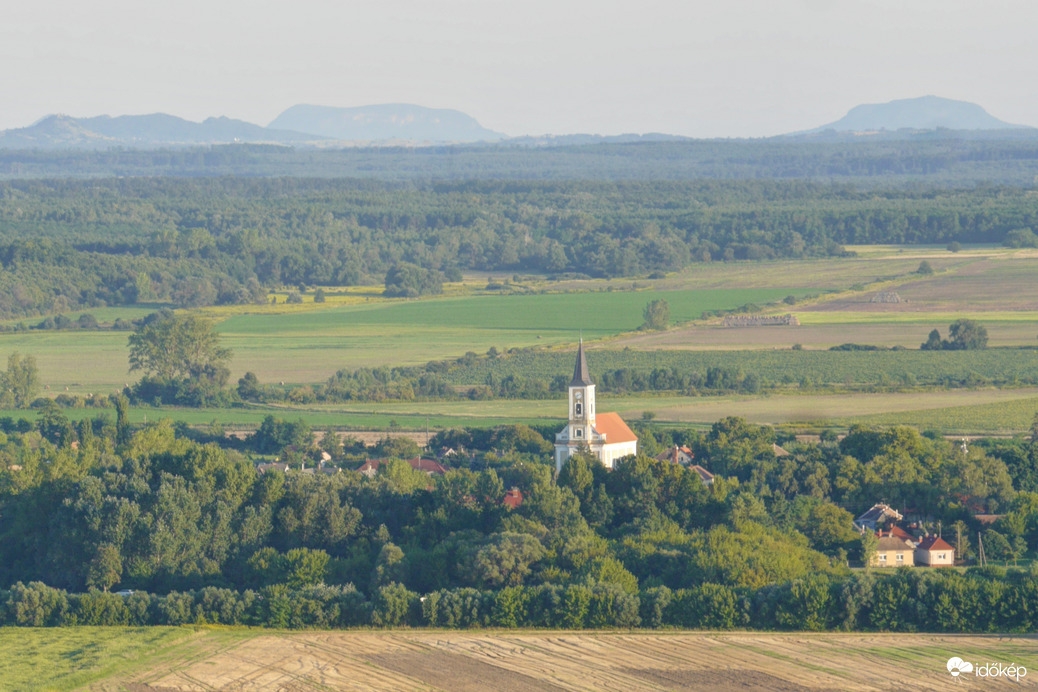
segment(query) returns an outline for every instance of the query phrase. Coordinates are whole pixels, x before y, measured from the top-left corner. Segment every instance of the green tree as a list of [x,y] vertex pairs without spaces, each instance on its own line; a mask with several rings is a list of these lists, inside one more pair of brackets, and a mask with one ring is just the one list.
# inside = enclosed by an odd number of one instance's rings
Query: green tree
[[920,264],[915,272],[921,275],[931,275],[935,272],[933,268],[929,262],[924,260]]
[[282,568],[286,583],[293,588],[299,588],[323,583],[328,567],[330,556],[323,550],[314,550],[306,548],[298,548],[287,551],[281,558]]
[[418,595],[398,583],[391,583],[377,589],[372,600],[372,624],[381,627],[389,627],[405,624],[418,601]]
[[34,400],[40,390],[40,382],[35,358],[31,356],[23,356],[17,352],[9,354],[7,369],[4,373],[0,374],[0,399],[6,405],[18,408],[25,408]]
[[661,330],[666,328],[670,319],[670,310],[668,302],[663,299],[655,299],[647,304],[643,312],[644,321],[641,330]]
[[131,371],[138,370],[153,374],[166,381],[177,379],[205,379],[222,385],[226,380],[228,373],[226,365],[231,356],[231,351],[220,346],[219,338],[210,321],[194,315],[169,315],[152,321],[142,326],[129,337]]
[[987,347],[988,339],[987,329],[974,320],[968,319],[958,319],[949,326],[949,343],[947,347],[952,350],[979,350]]
[[492,535],[471,557],[469,573],[476,583],[490,587],[519,586],[530,571],[531,565],[546,556],[546,550],[536,538],[527,534],[505,532]]
[[1003,243],[1006,247],[1017,248],[1038,248],[1038,236],[1030,229],[1026,228],[1012,229],[1007,233]]
[[923,350],[941,350],[944,348],[944,344],[941,339],[939,331],[937,329],[933,329],[929,334],[927,341],[921,344],[920,349]]
[[98,546],[97,552],[89,565],[87,575],[87,587],[98,587],[106,591],[121,580],[122,572],[122,557],[118,548],[110,543],[105,543]]
[[382,547],[375,562],[375,567],[372,574],[371,581],[373,587],[383,586],[391,583],[403,581],[406,574],[405,554],[398,546],[391,542],[386,542]]
[[424,295],[433,295],[442,293],[443,275],[437,271],[423,268],[407,262],[398,262],[392,266],[385,276],[385,295],[393,297],[416,297]]

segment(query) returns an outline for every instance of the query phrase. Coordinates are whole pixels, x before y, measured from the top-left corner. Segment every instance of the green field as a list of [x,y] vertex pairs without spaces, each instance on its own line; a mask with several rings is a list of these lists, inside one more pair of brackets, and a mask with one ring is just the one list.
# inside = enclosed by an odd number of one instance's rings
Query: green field
[[[953,434],[993,433],[998,434],[1026,432],[1038,411],[1038,387],[999,389],[995,388],[863,393],[791,393],[762,396],[712,396],[690,397],[674,395],[600,396],[599,409],[618,412],[630,421],[640,420],[644,412],[652,412],[655,424],[706,427],[725,416],[738,416],[757,423],[797,428],[845,427],[855,423],[882,425],[906,424]],[[256,428],[268,414],[286,420],[304,419],[314,427],[361,431],[386,430],[433,431],[453,427],[488,427],[516,423],[540,426],[558,424],[564,414],[564,400],[502,400],[484,401],[361,402],[342,404],[295,406],[252,406],[239,408],[209,409],[135,407],[130,409],[130,420],[135,423],[155,422],[167,418],[202,427],[217,424],[231,429]],[[65,414],[73,421],[100,416],[115,420],[112,409],[66,409]],[[0,417],[35,419],[35,412],[0,410]]]
[[[651,408],[662,419],[701,423],[733,413],[764,422],[838,421],[917,422],[925,427],[986,430],[1023,429],[1030,420],[1023,393],[1000,395],[998,401],[933,390],[944,385],[1027,387],[1038,381],[1038,253],[977,246],[952,254],[941,248],[856,247],[857,257],[783,261],[710,263],[658,279],[570,279],[556,282],[533,276],[519,277],[502,292],[485,290],[487,280],[503,282],[506,277],[471,275],[462,283],[448,285],[445,296],[416,300],[383,299],[375,286],[332,290],[326,304],[275,305],[218,307],[201,310],[215,320],[225,345],[233,350],[231,382],[250,370],[264,383],[322,384],[338,369],[422,364],[471,352],[536,347],[493,360],[482,358],[444,374],[454,386],[476,385],[511,375],[549,380],[572,369],[572,345],[581,333],[590,344],[589,363],[595,376],[625,368],[642,378],[658,367],[702,374],[714,367],[756,374],[766,386],[761,397],[619,398],[616,409],[633,416]],[[171,416],[192,424],[218,422],[253,425],[270,413],[305,416],[312,424],[362,429],[439,427],[458,424],[489,425],[512,420],[535,422],[554,419],[541,401],[375,403],[298,409],[252,407],[222,410],[134,409],[135,421]],[[127,331],[29,331],[0,333],[0,358],[14,351],[36,356],[46,393],[111,393],[140,376],[128,371]],[[971,352],[922,352],[916,349],[933,327],[946,336],[947,324],[961,317],[976,317],[987,327],[993,348]],[[795,312],[802,327],[725,328],[700,316],[706,311],[735,308],[746,303],[770,304],[769,313]],[[674,328],[661,332],[637,332],[646,303],[659,297],[668,301]],[[100,320],[139,318],[157,305],[91,310]],[[827,347],[846,342],[907,347],[908,351],[830,352]],[[870,303],[876,292],[894,290],[905,299],[897,304]],[[915,272],[923,258],[937,271],[928,277]],[[798,299],[794,306],[777,302],[790,294]],[[69,417],[93,416],[96,412],[75,410]],[[851,388],[855,401],[840,399]],[[907,390],[896,396],[885,391],[893,388]]]
[[910,425],[922,429],[967,433],[976,432],[1008,432],[1021,433],[1029,430],[1038,413],[1038,398],[1024,397],[983,404],[937,407],[925,409],[894,412],[890,411],[868,415],[858,415],[833,421],[840,426],[858,423],[883,426],[894,425]]
[[[234,352],[231,363],[232,379],[252,370],[264,382],[312,383],[327,380],[337,369],[385,365],[418,364],[475,351],[575,342],[582,330],[587,338],[605,338],[638,328],[645,305],[652,300],[665,297],[676,320],[698,318],[703,311],[737,307],[747,302],[769,302],[797,291],[787,288],[763,289],[719,289],[696,291],[615,291],[522,295],[475,295],[407,301],[386,300],[317,309],[306,303],[298,309],[268,314],[262,311],[226,316],[227,310],[215,310],[223,343]],[[68,389],[74,393],[111,392],[138,377],[128,372],[127,332],[97,331],[33,331],[0,333],[0,359],[15,351],[36,356],[43,383],[56,393]]]
[[179,644],[192,635],[191,629],[171,627],[140,627],[136,628],[114,627],[28,628],[1,627],[0,632],[0,647],[9,654],[0,658],[0,690],[71,690],[81,688],[99,680],[122,673],[145,660],[151,660],[161,651]]

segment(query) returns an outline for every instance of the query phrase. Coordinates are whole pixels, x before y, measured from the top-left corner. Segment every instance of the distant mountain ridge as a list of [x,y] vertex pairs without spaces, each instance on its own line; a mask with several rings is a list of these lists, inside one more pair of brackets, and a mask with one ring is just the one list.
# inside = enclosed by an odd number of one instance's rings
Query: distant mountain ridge
[[0,148],[85,149],[109,148],[122,146],[148,148],[164,146],[194,146],[205,144],[240,142],[262,143],[297,144],[325,139],[317,135],[266,128],[243,121],[222,117],[211,117],[200,123],[166,114],[158,113],[146,115],[129,115],[113,117],[105,115],[87,118],[76,118],[65,115],[46,116],[29,127],[0,131]]
[[164,113],[78,118],[66,115],[49,115],[27,127],[0,131],[0,149],[66,149],[147,148],[239,143],[327,146],[338,142],[363,143],[377,142],[460,143],[503,140],[505,135],[482,127],[474,118],[456,110],[427,108],[406,104],[384,104],[353,108],[340,108],[305,105],[293,106],[282,113],[267,127],[225,117],[211,117],[199,123]]
[[[285,110],[266,127],[228,117],[211,117],[199,123],[165,113],[78,118],[65,115],[49,115],[27,127],[0,131],[0,149],[83,150],[176,148],[232,144],[259,144],[295,147],[398,146],[459,144],[492,147],[555,148],[618,144],[652,144],[687,141],[711,141],[659,133],[610,135],[581,134],[510,137],[486,128],[470,116],[458,110],[429,108],[410,104],[383,104],[345,108],[299,104]],[[980,105],[932,96],[856,106],[838,121],[816,128],[774,137],[779,140],[788,139],[821,142],[854,142],[865,136],[876,140],[965,139],[995,140],[1038,139],[1038,128],[1011,124],[991,116]]]
[[401,139],[422,142],[461,142],[492,141],[504,139],[505,135],[483,127],[471,116],[453,109],[435,109],[409,104],[383,104],[346,108],[301,104],[289,108],[272,121],[268,127],[318,134],[331,139],[350,141],[375,141]]
[[906,130],[935,130],[942,129],[962,131],[1032,129],[1027,126],[1016,125],[998,119],[988,113],[980,106],[970,102],[947,99],[931,95],[917,98],[895,100],[880,104],[864,104],[854,107],[842,119],[820,127],[791,134],[798,135],[807,135],[831,131],[861,133]]

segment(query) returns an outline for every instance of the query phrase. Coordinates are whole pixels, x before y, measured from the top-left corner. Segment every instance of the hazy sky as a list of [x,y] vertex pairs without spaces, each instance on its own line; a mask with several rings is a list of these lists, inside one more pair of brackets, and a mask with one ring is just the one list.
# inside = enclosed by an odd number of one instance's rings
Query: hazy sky
[[194,120],[220,114],[266,125],[286,107],[299,103],[346,106],[401,102],[463,110],[490,128],[509,134],[661,132],[703,137],[771,135],[816,126],[837,119],[855,105],[930,94],[976,102],[1004,121],[1038,126],[1038,49],[1035,41],[1038,7],[1036,0],[602,0],[184,0],[156,3],[133,0],[25,0],[7,4],[0,14],[0,95],[0,128],[22,127],[51,112],[79,116],[165,112]]

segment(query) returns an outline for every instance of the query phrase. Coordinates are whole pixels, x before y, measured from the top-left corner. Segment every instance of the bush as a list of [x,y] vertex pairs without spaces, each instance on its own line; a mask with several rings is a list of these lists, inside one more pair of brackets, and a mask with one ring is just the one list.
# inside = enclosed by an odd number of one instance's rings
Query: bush
[[406,624],[413,624],[412,614],[416,611],[419,604],[418,595],[397,582],[378,588],[373,599],[371,621],[373,625],[381,627],[391,627]]
[[1003,242],[1004,246],[1012,248],[1038,248],[1038,236],[1030,229],[1024,228],[1009,230]]

